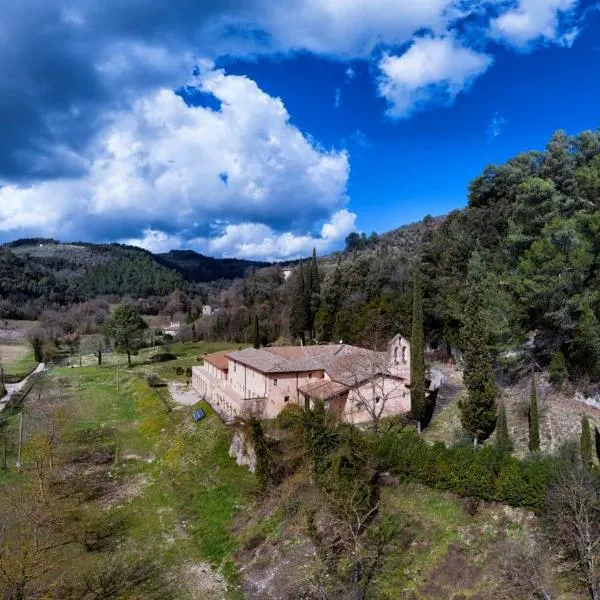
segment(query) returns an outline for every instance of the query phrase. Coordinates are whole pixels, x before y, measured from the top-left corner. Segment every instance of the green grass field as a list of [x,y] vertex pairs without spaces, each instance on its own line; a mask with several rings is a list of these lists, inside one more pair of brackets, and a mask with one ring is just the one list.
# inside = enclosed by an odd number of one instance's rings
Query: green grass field
[[[174,344],[169,350],[177,355],[177,360],[164,364],[139,363],[131,369],[120,368],[118,391],[115,367],[56,368],[45,374],[40,385],[43,393],[50,393],[64,401],[69,421],[66,428],[76,442],[70,441],[64,452],[86,453],[101,439],[103,445],[116,453],[110,472],[110,481],[118,484],[112,497],[92,502],[86,509],[106,520],[117,519],[127,525],[119,537],[119,545],[127,550],[138,549],[159,561],[168,578],[176,578],[183,565],[209,564],[229,582],[228,597],[239,597],[235,587],[236,575],[232,557],[236,542],[230,530],[234,514],[250,504],[256,491],[255,478],[246,468],[238,467],[228,453],[232,433],[206,403],[199,404],[208,416],[197,424],[191,417],[192,408],[169,404],[167,388],[152,389],[145,382],[144,373],[157,370],[166,379],[175,379],[174,366],[197,364],[196,357],[213,350],[224,349],[224,345],[193,344],[188,346]],[[65,570],[83,568],[91,559],[88,553],[70,548],[65,557],[70,562],[61,566]],[[35,421],[38,388],[34,388],[25,410],[25,423]],[[204,592],[177,592],[177,598],[205,597]],[[14,482],[15,471],[0,475],[0,486],[8,481]]]
[[32,350],[26,342],[20,341],[6,341],[0,341],[0,363],[4,369],[5,379],[7,383],[15,382],[20,380],[30,373],[35,368],[37,364],[34,359]]

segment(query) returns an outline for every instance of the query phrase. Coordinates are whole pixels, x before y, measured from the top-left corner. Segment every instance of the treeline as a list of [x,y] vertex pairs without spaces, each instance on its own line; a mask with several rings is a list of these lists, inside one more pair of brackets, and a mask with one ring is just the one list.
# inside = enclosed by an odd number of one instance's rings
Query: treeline
[[[560,130],[553,135],[544,152],[525,152],[498,166],[490,166],[470,184],[468,206],[440,219],[431,219],[379,236],[349,235],[345,251],[319,261],[319,290],[310,300],[310,319],[304,335],[316,340],[367,344],[375,324],[385,324],[389,332],[410,332],[411,288],[413,270],[418,264],[423,276],[426,343],[447,355],[453,347],[461,348],[461,331],[470,290],[476,285],[481,296],[483,325],[496,363],[513,375],[524,375],[534,362],[543,367],[552,365],[552,378],[558,383],[566,377],[594,382],[600,379],[600,132],[587,131],[571,138]],[[208,334],[246,342],[251,337],[252,315],[257,313],[261,332],[271,343],[280,338],[291,340],[302,337],[297,324],[300,268],[295,268],[291,278],[284,282],[278,269],[259,269],[241,282],[235,282],[223,296],[225,310]]]
[[428,330],[435,341],[456,345],[469,290],[464,283],[470,277],[476,279],[482,292],[486,326],[497,354],[501,359],[506,351],[513,350],[512,363],[529,362],[532,358],[546,365],[552,361],[565,363],[572,377],[600,378],[599,271],[600,257],[600,132],[587,131],[571,138],[561,130],[553,135],[544,152],[525,152],[499,166],[490,166],[470,184],[468,208],[452,213],[427,240],[423,248],[423,269],[426,275]]

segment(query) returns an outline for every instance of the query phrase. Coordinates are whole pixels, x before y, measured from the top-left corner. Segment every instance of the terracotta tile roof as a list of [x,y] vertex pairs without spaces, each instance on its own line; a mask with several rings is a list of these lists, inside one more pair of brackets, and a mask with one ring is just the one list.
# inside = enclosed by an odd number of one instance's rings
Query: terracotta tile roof
[[348,391],[348,387],[340,383],[332,381],[322,381],[313,382],[304,386],[298,387],[299,391],[310,397],[325,400],[341,395],[343,393]]
[[323,370],[326,361],[340,351],[345,346],[337,345],[322,345],[323,346],[262,348],[262,349],[247,348],[243,350],[229,353],[228,357],[240,363],[265,373],[304,372]]
[[219,352],[208,354],[203,357],[204,361],[211,364],[220,370],[228,370],[228,360],[227,356],[229,353],[229,351],[222,351]]

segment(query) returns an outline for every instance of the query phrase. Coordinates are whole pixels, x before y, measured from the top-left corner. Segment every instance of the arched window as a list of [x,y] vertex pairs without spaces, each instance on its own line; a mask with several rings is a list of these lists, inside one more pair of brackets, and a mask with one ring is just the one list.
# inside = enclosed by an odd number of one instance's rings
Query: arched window
[[403,346],[402,349],[402,360],[405,364],[406,362],[406,346]]
[[394,350],[394,364],[398,364],[398,347],[395,347]]

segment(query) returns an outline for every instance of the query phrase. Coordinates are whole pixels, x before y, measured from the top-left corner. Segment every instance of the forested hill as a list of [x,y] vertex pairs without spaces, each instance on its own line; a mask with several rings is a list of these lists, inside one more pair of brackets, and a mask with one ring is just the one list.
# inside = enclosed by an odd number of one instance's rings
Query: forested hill
[[424,246],[423,268],[426,274],[429,303],[430,330],[440,339],[456,343],[469,284],[478,285],[483,292],[491,343],[497,351],[520,349],[522,357],[529,354],[545,365],[553,361],[556,368],[566,364],[572,375],[584,375],[593,379],[600,378],[600,192],[600,130],[570,137],[560,130],[553,135],[544,152],[525,152],[498,166],[490,166],[470,184],[468,208],[450,214]]
[[231,259],[216,259],[203,256],[194,252],[172,252],[165,255],[155,255],[139,248],[115,244],[93,244],[82,242],[63,244],[51,239],[25,239],[12,242],[0,247],[0,317],[21,316],[33,317],[46,307],[78,302],[99,296],[112,295],[121,297],[146,298],[152,296],[164,296],[179,288],[194,294],[196,283],[243,277],[248,266],[264,266],[266,263],[253,263]]
[[268,266],[268,263],[230,258],[214,258],[203,255],[191,250],[173,250],[167,253],[157,254],[152,256],[158,263],[177,272],[187,281],[207,282],[219,279],[231,279],[244,277],[248,268],[259,268]]
[[383,235],[350,234],[344,251],[319,260],[321,277],[318,291],[311,283],[311,298],[303,309],[292,302],[307,289],[308,271],[304,268],[304,283],[300,284],[300,268],[283,284],[275,271],[261,269],[241,286],[233,286],[227,297],[228,311],[221,313],[216,336],[251,336],[245,324],[244,311],[258,311],[261,331],[267,340],[294,335],[294,322],[307,321],[307,328],[320,340],[340,340],[364,344],[381,322],[389,329],[410,332],[412,277],[415,265],[421,264],[425,296],[426,336],[433,347],[461,346],[460,333],[467,296],[473,285],[481,287],[491,348],[498,363],[513,370],[530,369],[532,364],[551,366],[555,375],[600,380],[600,131],[586,131],[572,138],[560,130],[553,135],[544,151],[527,151],[501,165],[488,166],[469,186],[467,207],[440,218],[430,218]]

